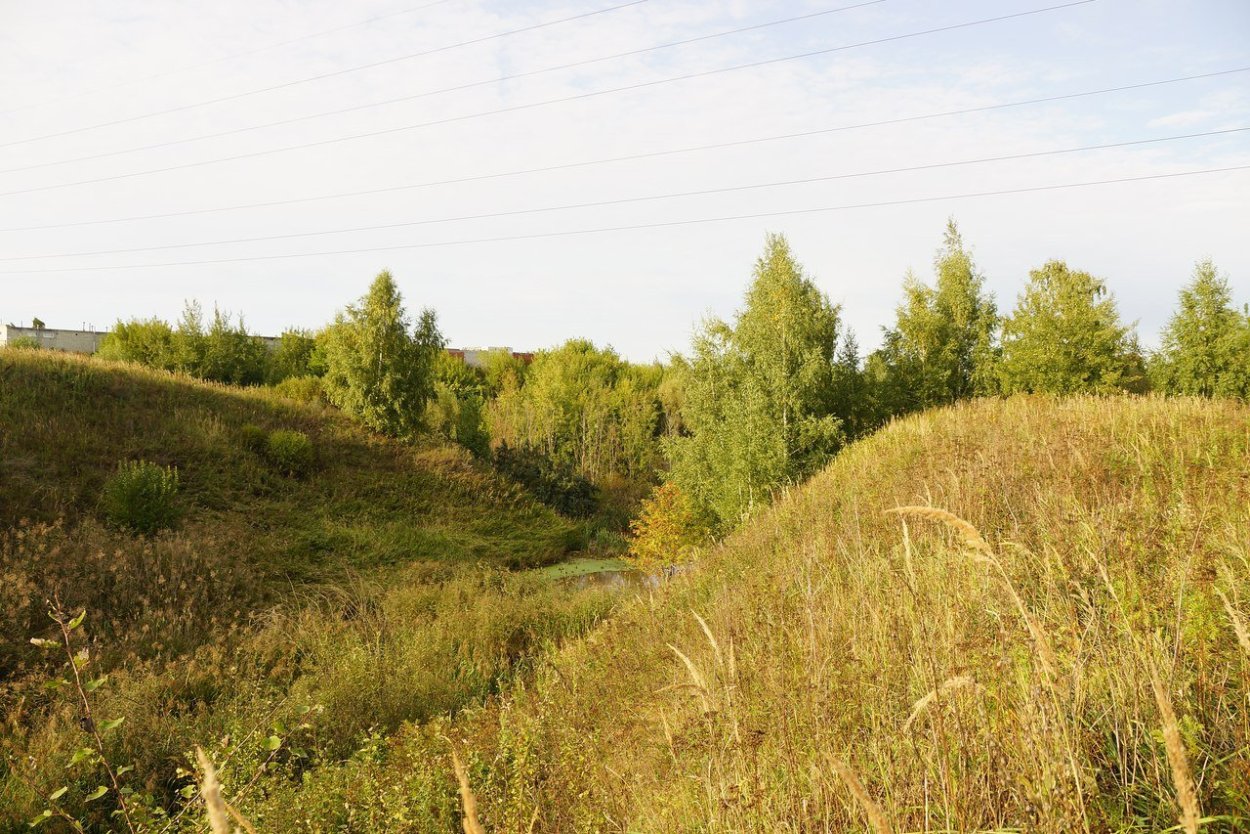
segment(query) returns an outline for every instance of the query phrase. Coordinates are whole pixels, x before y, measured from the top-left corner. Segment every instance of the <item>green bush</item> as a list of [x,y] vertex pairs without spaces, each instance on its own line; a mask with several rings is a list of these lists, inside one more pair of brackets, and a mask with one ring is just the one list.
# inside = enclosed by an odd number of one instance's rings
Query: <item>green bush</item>
[[288,475],[297,476],[306,475],[312,468],[315,456],[313,444],[305,433],[291,430],[276,430],[269,435],[266,447],[266,456],[274,465]]
[[261,427],[253,424],[248,424],[243,426],[241,433],[243,446],[250,451],[259,454],[263,454],[266,452],[269,440],[269,433]]
[[118,470],[104,485],[101,500],[103,515],[111,525],[149,536],[173,525],[179,514],[176,496],[179,486],[179,476],[176,469],[141,460],[119,462]]
[[310,375],[287,377],[273,386],[274,391],[284,397],[303,403],[319,402],[324,399],[321,377]]
[[39,350],[43,347],[37,338],[26,336],[22,336],[14,339],[7,343],[9,347],[14,349],[31,350]]
[[530,446],[511,447],[504,442],[495,452],[495,467],[502,474],[518,483],[540,501],[565,516],[576,518],[585,518],[594,514],[598,506],[598,491],[590,481],[576,472],[572,467],[543,454]]

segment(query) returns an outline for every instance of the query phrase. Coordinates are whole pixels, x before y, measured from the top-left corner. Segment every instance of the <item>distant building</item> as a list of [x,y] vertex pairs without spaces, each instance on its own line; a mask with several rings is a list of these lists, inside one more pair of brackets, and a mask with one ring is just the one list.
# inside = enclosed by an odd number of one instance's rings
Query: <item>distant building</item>
[[30,327],[25,327],[7,324],[0,330],[0,346],[8,345],[18,341],[27,342],[33,341],[43,349],[85,354],[97,352],[105,333],[89,330],[72,330],[48,328],[36,318]]
[[[35,318],[30,327],[7,324],[0,328],[0,347],[20,341],[37,343],[42,349],[83,354],[92,354],[98,351],[103,340],[108,333],[88,329],[74,330],[47,328],[41,320]],[[460,359],[471,367],[480,368],[485,365],[486,354],[504,352],[528,365],[534,358],[533,352],[513,352],[510,347],[481,348],[448,349],[448,353]],[[280,337],[259,336],[269,350],[275,350],[280,342]]]
[[469,367],[478,368],[484,367],[487,355],[493,353],[505,353],[526,364],[532,363],[535,355],[531,352],[515,352],[509,347],[489,347],[487,348],[466,348],[462,349],[448,348],[447,352],[451,355],[464,361]]

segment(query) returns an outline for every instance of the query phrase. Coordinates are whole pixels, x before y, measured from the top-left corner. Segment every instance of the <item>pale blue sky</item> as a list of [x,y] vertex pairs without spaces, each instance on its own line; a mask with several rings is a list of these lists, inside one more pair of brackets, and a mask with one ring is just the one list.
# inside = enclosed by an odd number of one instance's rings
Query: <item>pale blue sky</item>
[[[604,96],[265,156],[87,185],[54,186],[459,116],[1057,5],[1062,0],[929,2],[894,0],[731,37],[295,124],[68,164],[48,163],[187,138],[488,79],[842,6],[857,0],[652,0],[582,20],[211,106],[33,142],[17,141],[165,109],[617,5],[628,0],[453,0],[403,15],[422,0],[286,0],[59,2],[0,2],[0,195],[0,229],[193,210],[385,187],[812,130],[1250,67],[1250,4],[1242,0],[1101,0],[1046,13]],[[582,335],[642,360],[684,347],[701,316],[733,314],[766,231],[784,232],[821,288],[845,307],[845,318],[869,348],[889,321],[907,268],[926,276],[947,215],[957,217],[1002,308],[1010,308],[1030,269],[1055,256],[1105,278],[1147,344],[1153,343],[1196,259],[1211,256],[1227,272],[1242,303],[1250,300],[1250,171],[1033,193],[566,237],[147,269],[142,264],[401,246],[921,198],[1250,164],[1250,132],[1125,148],[538,214],[239,244],[0,262],[0,319],[105,327],[119,317],[177,314],[185,297],[244,313],[255,331],[320,325],[386,267],[395,274],[412,307],[434,306],[452,343],[537,348]],[[1250,127],[1250,72],[1135,91],[696,153],[376,195],[122,223],[0,233],[0,258],[159,246],[368,226],[665,194]],[[387,19],[260,52],[260,47],[382,15]],[[120,267],[85,272],[39,272],[78,266]]]

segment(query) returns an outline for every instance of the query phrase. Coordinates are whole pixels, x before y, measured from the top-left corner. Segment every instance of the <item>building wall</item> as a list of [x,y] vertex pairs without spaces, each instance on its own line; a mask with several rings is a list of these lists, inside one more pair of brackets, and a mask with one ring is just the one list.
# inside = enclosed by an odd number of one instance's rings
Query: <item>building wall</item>
[[33,339],[44,349],[86,354],[96,353],[105,334],[93,331],[64,330],[47,328],[39,329],[9,325],[5,325],[0,333],[0,345],[9,344],[20,339]]

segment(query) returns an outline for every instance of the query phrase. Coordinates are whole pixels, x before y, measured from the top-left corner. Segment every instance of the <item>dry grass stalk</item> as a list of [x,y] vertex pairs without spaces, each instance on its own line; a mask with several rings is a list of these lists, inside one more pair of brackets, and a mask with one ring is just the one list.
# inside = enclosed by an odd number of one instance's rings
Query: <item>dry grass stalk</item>
[[916,701],[903,727],[903,732],[907,732],[918,717],[934,700],[952,691],[970,686],[981,689],[971,676],[962,675],[947,679],[935,689]]
[[1250,630],[1225,594],[1220,589],[1215,590],[1223,603],[1243,652],[1250,658]]
[[957,532],[968,547],[977,553],[976,560],[993,566],[1006,587],[1035,644],[1038,657],[1047,678],[1053,680],[1057,670],[1057,658],[1045,632],[1029,611],[993,550],[972,524],[950,512],[935,507],[919,506],[906,506],[890,509],[889,513],[923,518],[940,522]]
[[452,754],[453,765],[458,782],[463,812],[462,825],[465,834],[485,834],[485,830],[478,818],[476,799],[468,779],[467,772],[454,748]]
[[849,790],[864,811],[875,834],[892,834],[893,829],[880,806],[869,796],[864,786],[852,768],[846,763],[828,753],[829,764],[846,785]]
[[724,663],[719,645],[706,621],[696,612],[691,612],[699,624],[715,653],[718,663]]
[[1170,700],[1152,663],[1151,668],[1151,682],[1154,696],[1162,718],[1165,747],[1181,812],[1181,826],[1187,834],[1198,834],[1201,815],[1197,798],[1196,788],[1191,775],[1177,719]]
[[888,510],[889,513],[907,516],[918,517],[940,522],[944,524],[960,534],[966,544],[971,548],[988,556],[993,556],[993,551],[981,535],[975,526],[950,512],[935,507],[919,506],[902,506]]
[[221,788],[213,765],[202,749],[197,747],[195,752],[197,760],[203,772],[203,777],[200,790],[203,799],[205,803],[208,820],[212,834],[232,834],[229,822],[230,816],[225,802],[221,795]]

